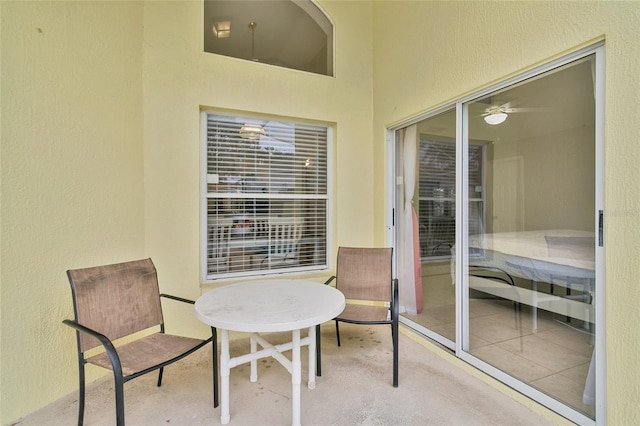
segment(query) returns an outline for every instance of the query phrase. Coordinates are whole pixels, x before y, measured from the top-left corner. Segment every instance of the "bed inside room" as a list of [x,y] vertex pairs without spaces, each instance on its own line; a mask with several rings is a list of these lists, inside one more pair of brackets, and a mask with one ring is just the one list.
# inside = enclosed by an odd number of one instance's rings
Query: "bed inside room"
[[532,330],[537,331],[537,310],[542,309],[559,315],[569,324],[574,326],[580,322],[580,326],[587,330],[591,329],[594,313],[592,301],[595,288],[595,236],[591,232],[570,230],[543,230],[539,231],[509,232],[469,236],[469,288],[530,306],[532,313]]

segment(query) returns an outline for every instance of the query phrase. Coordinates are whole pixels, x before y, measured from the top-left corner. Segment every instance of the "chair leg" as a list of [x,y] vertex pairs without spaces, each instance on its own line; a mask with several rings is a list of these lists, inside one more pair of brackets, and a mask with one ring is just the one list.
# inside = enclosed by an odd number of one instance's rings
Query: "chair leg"
[[391,324],[392,330],[393,354],[393,387],[398,387],[398,345],[398,325],[397,320]]
[[124,380],[122,376],[114,372],[114,385],[115,389],[116,409],[116,422],[117,426],[124,426],[125,424],[124,417],[125,419],[124,406],[124,389],[123,391],[124,384]]
[[158,380],[157,385],[157,387],[160,387],[162,382],[163,374],[164,367],[161,367],[159,370]]
[[80,357],[79,362],[79,388],[78,411],[78,426],[82,426],[83,424],[84,411],[85,399],[85,375],[84,362]]
[[212,349],[213,371],[213,404],[214,408],[218,407],[219,403],[218,386],[218,371],[217,348],[217,329],[211,326],[212,334]]
[[339,329],[339,323],[336,319],[335,324],[336,328],[337,344],[340,348],[341,345]]
[[320,335],[321,331],[320,328],[320,324],[316,325],[316,376],[321,376],[321,339]]

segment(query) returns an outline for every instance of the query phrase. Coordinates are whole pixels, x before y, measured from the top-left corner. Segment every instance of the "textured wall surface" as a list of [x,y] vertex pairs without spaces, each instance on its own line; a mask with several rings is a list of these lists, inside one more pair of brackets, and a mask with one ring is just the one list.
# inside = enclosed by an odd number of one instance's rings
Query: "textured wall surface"
[[101,2],[3,2],[1,6],[2,69],[1,126],[1,263],[0,284],[1,320],[0,423],[5,424],[77,388],[77,367],[74,331],[61,324],[62,319],[73,316],[70,289],[65,270],[143,256],[144,234],[143,224],[142,115],[142,9],[141,4],[124,2],[116,6]]
[[[164,290],[192,297],[199,295],[199,109],[205,107],[316,120],[337,125],[333,151],[335,245],[383,243],[384,239],[387,161],[385,127],[596,40],[606,37],[606,205],[607,209],[606,268],[607,294],[608,410],[610,424],[640,423],[637,401],[640,389],[635,373],[640,368],[638,327],[629,326],[637,321],[640,294],[637,290],[640,229],[640,200],[635,195],[640,175],[638,73],[640,58],[638,2],[485,2],[319,1],[336,26],[336,78],[331,78],[201,53],[202,10],[199,2],[0,2],[1,73],[0,300],[1,321],[0,348],[0,423],[5,424],[77,389],[74,334],[59,322],[72,314],[66,269],[147,256],[154,258]],[[199,334],[203,328],[192,317],[168,311],[168,321],[178,319],[178,330]]]
[[[433,2],[393,1],[374,3],[374,168],[379,171],[389,166],[385,155],[384,128],[430,110],[520,72],[602,39],[606,42],[605,148],[604,161],[606,235],[605,239],[606,307],[607,383],[607,419],[609,424],[639,424],[640,410],[637,402],[640,391],[640,380],[634,372],[640,368],[640,330],[632,324],[639,320],[640,292],[636,289],[640,268],[640,200],[637,195],[640,170],[637,165],[640,159],[640,119],[637,113],[640,102],[640,29],[640,2]],[[374,211],[383,212],[384,194],[375,194]],[[385,175],[375,174],[375,187],[384,184]],[[375,216],[374,227],[384,223],[384,216]]]
[[[193,24],[202,21],[202,8],[199,2],[150,2],[145,5],[144,51],[145,217],[145,240],[148,254],[161,265],[166,265],[163,274],[165,289],[194,297],[200,293],[200,185],[200,109],[270,115],[328,123],[336,129],[331,149],[333,186],[332,219],[334,226],[333,245],[371,244],[373,183],[372,154],[372,86],[371,5],[366,2],[329,2],[321,4],[336,26],[336,69],[335,78],[202,52],[201,26]],[[180,318],[182,332],[206,331],[192,319]],[[180,314],[168,312],[169,319]],[[218,281],[212,285],[229,283]]]
[[[371,4],[367,2],[327,2],[325,10],[336,26],[336,78],[202,53],[202,3],[193,1],[157,2],[1,2],[0,6],[2,54],[2,198],[1,347],[1,424],[7,423],[77,389],[74,332],[61,324],[61,319],[72,316],[70,293],[64,270],[149,256],[157,266],[162,291],[193,297],[200,295],[199,259],[200,171],[200,109],[204,107],[313,120],[336,126],[332,149],[334,186],[332,219],[336,229],[333,244],[370,244],[372,240],[372,85]],[[198,335],[207,331],[191,314],[169,304],[164,315],[170,331]],[[98,376],[101,371],[89,367],[89,380]]]

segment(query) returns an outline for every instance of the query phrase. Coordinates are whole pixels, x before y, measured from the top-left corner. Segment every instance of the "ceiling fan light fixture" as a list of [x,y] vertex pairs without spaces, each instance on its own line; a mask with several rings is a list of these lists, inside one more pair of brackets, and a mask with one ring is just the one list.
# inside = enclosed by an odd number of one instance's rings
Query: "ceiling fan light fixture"
[[239,131],[240,138],[251,140],[258,140],[265,135],[264,129],[260,125],[256,124],[246,123],[241,128]]
[[497,125],[502,123],[506,120],[508,116],[506,113],[502,112],[495,112],[490,114],[489,114],[484,117],[485,122],[490,125]]
[[231,33],[230,25],[230,21],[218,21],[214,23],[212,27],[212,31],[215,37],[220,38],[226,38],[230,37],[230,31]]

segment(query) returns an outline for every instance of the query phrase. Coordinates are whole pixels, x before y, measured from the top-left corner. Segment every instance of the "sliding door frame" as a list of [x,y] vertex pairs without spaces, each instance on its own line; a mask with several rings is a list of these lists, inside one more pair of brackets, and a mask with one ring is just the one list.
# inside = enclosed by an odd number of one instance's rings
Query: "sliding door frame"
[[[468,184],[468,165],[467,150],[469,145],[468,118],[468,104],[474,100],[572,62],[591,55],[595,55],[594,80],[595,108],[595,197],[594,230],[603,232],[604,200],[604,115],[605,51],[604,40],[557,58],[537,67],[461,98],[455,102],[388,127],[387,132],[388,152],[391,164],[387,181],[390,186],[388,205],[393,219],[388,237],[395,246],[396,238],[392,231],[397,227],[397,188],[396,171],[398,167],[395,135],[397,130],[449,111],[455,107],[456,113],[456,189],[456,213],[455,285],[456,289],[456,341],[452,342],[428,330],[416,330],[428,337],[454,350],[457,357],[577,424],[606,424],[606,419],[605,287],[604,239],[601,235],[595,249],[596,280],[594,300],[596,315],[595,326],[598,331],[595,336],[596,393],[595,412],[595,421],[589,417],[483,361],[469,353],[469,300],[468,296],[469,284],[466,268],[468,264]],[[401,317],[401,321],[410,327],[415,328],[414,323]]]

